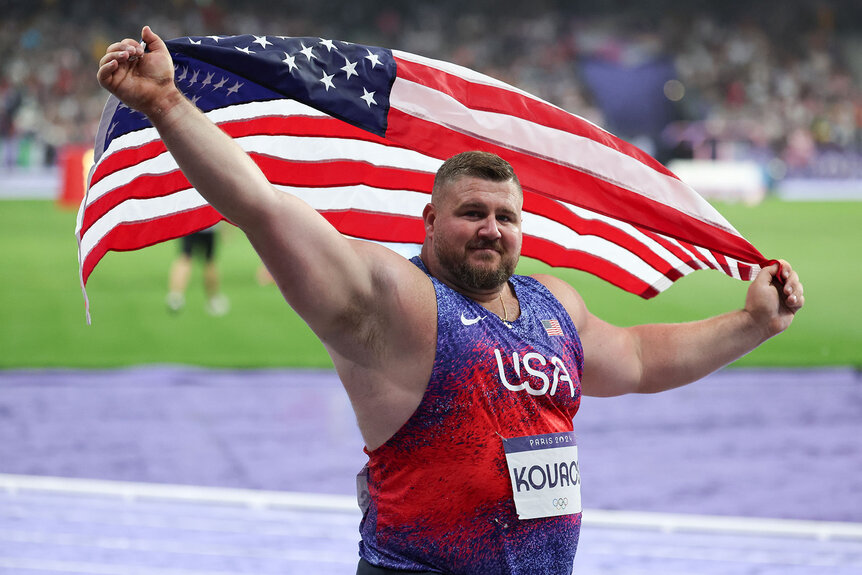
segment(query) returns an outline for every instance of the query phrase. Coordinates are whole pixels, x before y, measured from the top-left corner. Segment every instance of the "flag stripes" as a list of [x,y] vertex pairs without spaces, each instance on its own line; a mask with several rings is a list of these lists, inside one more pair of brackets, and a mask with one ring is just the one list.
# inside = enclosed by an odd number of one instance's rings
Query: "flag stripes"
[[[468,149],[494,151],[513,164],[524,189],[523,254],[556,266],[585,270],[641,297],[652,297],[694,270],[712,268],[736,278],[751,279],[766,259],[709,204],[652,157],[589,122],[511,86],[465,68],[393,50],[398,73],[392,82],[384,137],[353,126],[305,104],[286,98],[223,105],[205,113],[249,154],[273,185],[308,202],[345,235],[400,246],[423,241],[422,209],[429,200],[435,171],[446,157]],[[106,252],[137,249],[205,228],[222,219],[189,184],[152,127],[144,127],[110,138],[123,107],[112,96],[102,119],[87,195],[79,213],[77,231],[83,285]]]

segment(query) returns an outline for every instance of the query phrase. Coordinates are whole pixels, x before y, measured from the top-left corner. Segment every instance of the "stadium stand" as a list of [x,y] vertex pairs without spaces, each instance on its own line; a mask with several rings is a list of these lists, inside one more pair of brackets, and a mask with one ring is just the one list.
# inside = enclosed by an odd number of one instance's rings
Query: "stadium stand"
[[858,3],[840,0],[794,2],[777,11],[765,11],[734,0],[718,6],[697,2],[666,9],[665,3],[608,2],[598,7],[585,2],[495,3],[492,11],[486,3],[406,2],[387,9],[365,0],[324,9],[294,2],[274,13],[266,2],[181,1],[155,6],[138,5],[116,13],[97,0],[63,3],[13,1],[0,20],[0,169],[55,165],[65,144],[91,144],[105,96],[94,81],[95,64],[109,40],[139,34],[141,22],[148,22],[166,38],[188,35],[247,33],[330,37],[396,48],[459,63],[500,78],[585,117],[642,146],[663,161],[681,158],[757,161],[771,183],[792,177],[857,178],[862,174],[862,91],[862,9]]

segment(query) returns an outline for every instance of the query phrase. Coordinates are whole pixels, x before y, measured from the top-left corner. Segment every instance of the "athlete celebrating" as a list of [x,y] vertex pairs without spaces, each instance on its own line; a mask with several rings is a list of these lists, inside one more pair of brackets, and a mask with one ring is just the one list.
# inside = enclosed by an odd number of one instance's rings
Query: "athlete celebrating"
[[763,269],[750,285],[743,308],[697,322],[616,327],[591,314],[579,294],[568,284],[550,275],[513,276],[520,252],[522,192],[511,166],[496,155],[470,151],[447,160],[437,174],[431,199],[423,212],[426,235],[420,256],[410,261],[375,243],[346,239],[309,205],[274,188],[242,150],[175,88],[173,63],[163,41],[146,26],[141,35],[148,49],[130,38],[111,45],[99,64],[98,81],[125,104],[147,115],[191,183],[220,213],[243,230],[266,265],[285,298],[326,346],[353,406],[370,461],[358,481],[363,508],[359,573],[571,573],[580,527],[580,477],[572,424],[582,394],[601,396],[658,392],[693,382],[736,359],[787,328],[804,301],[800,279],[786,261]]

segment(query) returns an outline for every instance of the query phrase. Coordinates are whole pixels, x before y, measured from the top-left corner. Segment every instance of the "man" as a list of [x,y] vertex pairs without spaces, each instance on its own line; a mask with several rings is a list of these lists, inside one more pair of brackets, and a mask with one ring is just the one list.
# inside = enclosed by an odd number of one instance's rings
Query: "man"
[[176,314],[180,312],[185,305],[185,293],[191,278],[194,252],[198,252],[203,261],[203,280],[206,299],[205,308],[208,314],[219,317],[227,314],[229,310],[229,299],[220,291],[220,276],[215,257],[217,239],[215,225],[203,230],[184,236],[180,239],[180,253],[174,260],[170,266],[166,302],[169,312]]
[[251,159],[174,88],[172,60],[162,40],[146,26],[141,34],[149,52],[131,38],[110,46],[100,63],[98,82],[128,105],[146,114],[193,185],[217,210],[243,230],[263,260],[286,299],[325,344],[352,403],[370,460],[360,479],[360,498],[364,507],[359,573],[571,573],[580,524],[579,474],[572,422],[582,393],[600,396],[657,392],[690,383],[732,361],[787,328],[803,303],[803,287],[787,262],[764,269],[750,285],[743,309],[694,323],[618,328],[591,314],[574,288],[553,276],[512,276],[521,248],[521,188],[509,165],[494,155],[472,152],[450,158],[438,172],[431,201],[423,211],[426,236],[420,257],[411,262],[377,244],[346,239],[307,204],[272,187]]

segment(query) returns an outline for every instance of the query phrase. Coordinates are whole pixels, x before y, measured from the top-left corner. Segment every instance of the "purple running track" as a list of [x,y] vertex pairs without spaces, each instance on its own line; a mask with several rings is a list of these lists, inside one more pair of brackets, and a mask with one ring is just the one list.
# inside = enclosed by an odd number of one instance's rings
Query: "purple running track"
[[[0,473],[342,494],[353,494],[354,476],[366,459],[351,407],[334,372],[291,370],[216,370],[177,366],[152,366],[119,370],[0,370]],[[850,369],[780,370],[726,369],[690,386],[662,394],[601,399],[585,397],[575,423],[579,446],[585,508],[862,522],[862,375]]]

